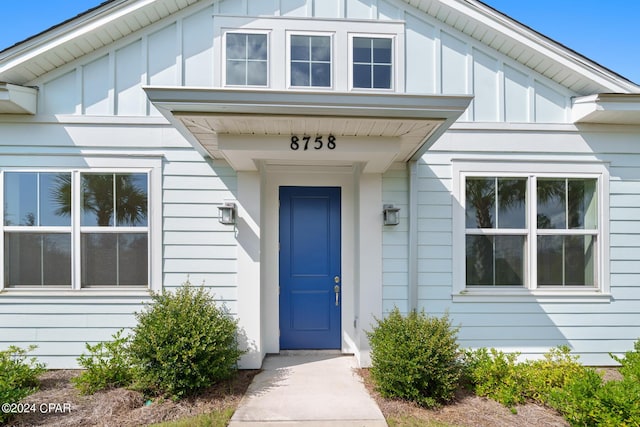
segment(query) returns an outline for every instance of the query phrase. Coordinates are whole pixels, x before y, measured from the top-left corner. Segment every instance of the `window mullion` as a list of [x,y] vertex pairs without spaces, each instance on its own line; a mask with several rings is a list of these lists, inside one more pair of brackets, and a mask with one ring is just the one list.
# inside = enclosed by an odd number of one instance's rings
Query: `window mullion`
[[72,174],[72,209],[71,213],[72,243],[72,289],[76,290],[81,289],[81,277],[82,272],[81,263],[81,218],[82,196],[81,188],[82,186],[81,176],[79,171],[74,171]]
[[527,202],[529,206],[528,211],[528,234],[529,240],[528,244],[529,254],[528,258],[529,262],[529,278],[528,289],[536,289],[538,280],[537,277],[537,198],[537,182],[536,177],[532,175],[529,178],[529,185],[527,197]]

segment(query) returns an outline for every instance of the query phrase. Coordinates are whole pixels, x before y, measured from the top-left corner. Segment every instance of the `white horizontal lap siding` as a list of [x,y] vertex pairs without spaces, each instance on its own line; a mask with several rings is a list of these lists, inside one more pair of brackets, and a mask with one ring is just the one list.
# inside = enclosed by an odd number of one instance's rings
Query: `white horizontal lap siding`
[[[517,351],[528,357],[539,357],[551,347],[568,344],[584,363],[602,365],[613,364],[608,352],[621,353],[631,349],[640,334],[640,150],[637,146],[637,128],[604,127],[584,129],[581,134],[571,127],[529,132],[495,131],[482,132],[450,130],[419,163],[419,206],[418,295],[419,307],[433,315],[449,314],[454,325],[460,326],[459,341],[462,347],[495,347],[505,351]],[[610,181],[609,190],[610,290],[612,297],[610,302],[592,302],[578,298],[563,302],[534,301],[516,302],[498,297],[481,301],[452,301],[452,258],[451,213],[454,208],[451,190],[451,159],[474,159],[482,161],[601,162],[609,165]]]
[[418,260],[417,264],[418,272],[418,308],[425,308],[426,301],[443,300],[450,300],[451,296],[452,276],[452,218],[451,175],[450,166],[447,159],[437,155],[427,154],[418,165]]
[[383,290],[382,294],[383,302],[383,313],[388,313],[396,307],[403,313],[407,313],[409,309],[408,243],[408,173],[403,165],[395,165],[382,176],[382,198],[384,204],[392,204],[400,209],[400,223],[395,226],[383,226],[382,235],[383,246],[382,273]]
[[80,296],[68,297],[15,297],[6,294],[0,301],[0,348],[4,349],[11,345],[26,348],[34,344],[38,347],[30,354],[35,356],[50,369],[78,368],[77,357],[86,352],[85,343],[94,343],[111,339],[112,335],[121,329],[130,330],[136,323],[134,313],[143,311],[143,302],[150,299],[141,297],[84,297]]
[[217,301],[224,305],[233,313],[237,313],[237,250],[234,226],[220,224],[218,220],[218,207],[228,200],[237,199],[237,180],[235,172],[223,161],[206,161],[194,152],[189,151],[180,156],[175,156],[164,164],[163,182],[164,284],[165,288],[172,289],[187,281],[194,285],[204,285]]

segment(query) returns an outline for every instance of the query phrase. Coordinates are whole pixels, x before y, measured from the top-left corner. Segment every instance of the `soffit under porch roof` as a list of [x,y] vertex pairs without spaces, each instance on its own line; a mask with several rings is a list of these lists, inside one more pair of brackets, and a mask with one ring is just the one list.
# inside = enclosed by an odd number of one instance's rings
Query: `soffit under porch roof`
[[[233,89],[210,89],[146,87],[145,92],[152,103],[187,139],[201,153],[216,159],[226,159],[235,170],[257,170],[259,163],[336,164],[364,164],[364,172],[384,172],[393,162],[406,161],[419,158],[465,111],[472,100],[472,96],[434,96],[387,93],[347,93],[274,91]],[[300,150],[291,150],[291,135],[300,137]],[[336,138],[336,148],[329,150],[327,146],[329,134]],[[307,150],[303,149],[303,136],[312,137]],[[322,149],[315,149],[315,137],[322,137]]]

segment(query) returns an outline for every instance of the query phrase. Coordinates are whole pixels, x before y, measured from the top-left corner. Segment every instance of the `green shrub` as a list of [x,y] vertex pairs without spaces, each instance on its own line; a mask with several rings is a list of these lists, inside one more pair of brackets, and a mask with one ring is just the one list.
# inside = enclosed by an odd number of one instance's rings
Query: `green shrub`
[[602,405],[599,397],[599,393],[602,387],[602,378],[594,369],[585,369],[582,373],[576,376],[569,381],[564,388],[558,388],[551,390],[548,396],[547,404],[559,411],[572,426],[594,426],[598,425],[596,421],[597,414],[602,412]]
[[523,364],[523,381],[526,387],[525,398],[541,403],[545,403],[551,391],[557,388],[563,388],[574,378],[579,377],[587,368],[580,364],[578,356],[574,356],[570,354],[570,349],[567,345],[554,348],[544,355],[544,359],[531,361]]
[[479,348],[481,349],[467,351],[464,356],[465,364],[465,379],[471,386],[476,395],[488,397],[510,407],[516,404],[524,402],[526,386],[523,381],[524,373],[521,366],[517,364],[518,353],[507,353],[494,349]]
[[71,380],[83,394],[92,394],[100,390],[131,385],[133,374],[130,358],[128,352],[128,347],[129,337],[122,337],[123,331],[122,329],[112,336],[113,340],[108,342],[101,342],[95,345],[86,344],[86,348],[90,355],[83,355],[78,358],[78,362],[85,369],[81,375]]
[[[15,346],[10,346],[9,348],[0,352],[0,403],[7,404],[17,403],[22,399],[36,391],[38,386],[38,376],[45,371],[44,364],[37,363],[35,358],[28,358],[27,353],[35,349],[35,346],[31,346],[27,349],[23,349]],[[12,414],[5,411],[0,411],[0,423],[7,421]]]
[[458,328],[452,328],[448,316],[440,318],[428,316],[423,312],[414,311],[404,318],[396,307],[384,320],[377,319],[377,323],[372,332],[368,333],[371,345],[371,354],[372,360],[371,375],[381,395],[409,400],[427,407],[435,407],[444,402],[451,400],[458,386],[462,367],[459,362],[459,348],[456,342]]
[[564,387],[571,379],[581,374],[585,368],[578,362],[578,357],[570,354],[569,346],[559,346],[546,353],[543,359],[517,363],[518,353],[506,354],[495,349],[488,350],[483,348],[473,351],[468,351],[465,355],[465,374],[475,393],[479,395],[491,398],[509,407],[529,401],[535,401],[539,403],[546,403],[551,390]]
[[131,357],[136,369],[136,387],[152,394],[168,394],[175,399],[190,394],[219,381],[230,377],[237,368],[237,361],[242,354],[237,345],[237,323],[223,310],[217,307],[212,297],[202,287],[194,288],[187,282],[173,293],[152,294],[152,302],[146,306],[143,312],[136,314],[138,325],[134,328],[130,346]]
[[634,343],[634,350],[629,351],[625,353],[624,357],[621,358],[611,354],[611,357],[619,363],[621,363],[620,372],[625,380],[640,382],[640,339]]

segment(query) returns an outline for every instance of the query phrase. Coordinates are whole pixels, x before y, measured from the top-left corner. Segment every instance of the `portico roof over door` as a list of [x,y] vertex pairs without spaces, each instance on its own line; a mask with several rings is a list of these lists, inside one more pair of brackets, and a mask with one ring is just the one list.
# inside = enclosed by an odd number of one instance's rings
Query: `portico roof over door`
[[[256,170],[259,163],[296,164],[363,164],[363,172],[383,172],[394,162],[401,162],[419,158],[460,116],[468,108],[472,96],[409,95],[402,94],[311,92],[146,87],[145,91],[152,104],[203,154],[218,159],[226,159],[236,171]],[[334,144],[328,145],[330,137]]]

